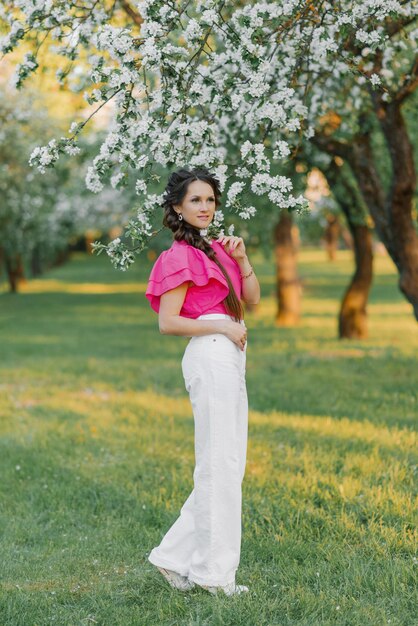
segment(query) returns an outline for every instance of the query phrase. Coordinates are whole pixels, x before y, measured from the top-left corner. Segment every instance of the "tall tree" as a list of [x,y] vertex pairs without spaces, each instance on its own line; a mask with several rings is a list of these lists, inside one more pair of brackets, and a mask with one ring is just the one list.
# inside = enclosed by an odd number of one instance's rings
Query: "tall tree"
[[[408,5],[408,10],[391,20],[384,20],[376,30],[376,36],[363,30],[345,39],[345,50],[355,60],[357,69],[363,77],[363,81],[348,81],[336,99],[329,101],[323,115],[316,120],[316,132],[311,142],[330,155],[339,157],[348,163],[372,218],[377,233],[395,264],[399,273],[399,288],[413,307],[415,316],[418,320],[418,246],[417,223],[414,214],[414,200],[416,192],[416,179],[413,144],[403,109],[406,102],[418,87],[418,62],[415,54],[416,18],[412,5]],[[379,128],[384,139],[390,162],[389,185],[386,184],[387,174],[384,155],[373,147],[373,138]],[[341,106],[341,100],[345,100],[346,112]],[[334,84],[331,79],[328,83],[329,89]]]
[[276,284],[278,308],[276,318],[277,324],[281,326],[294,326],[299,323],[301,314],[301,283],[298,273],[297,258],[298,260],[298,244],[295,237],[295,225],[291,215],[288,211],[282,211],[280,218],[274,229],[274,243],[276,263]]
[[328,165],[322,169],[334,196],[345,217],[353,239],[355,271],[343,297],[340,309],[338,322],[339,338],[362,339],[368,337],[367,312],[368,298],[373,276],[373,260],[372,237],[368,222],[368,218],[364,203],[352,178],[342,165],[334,159]]

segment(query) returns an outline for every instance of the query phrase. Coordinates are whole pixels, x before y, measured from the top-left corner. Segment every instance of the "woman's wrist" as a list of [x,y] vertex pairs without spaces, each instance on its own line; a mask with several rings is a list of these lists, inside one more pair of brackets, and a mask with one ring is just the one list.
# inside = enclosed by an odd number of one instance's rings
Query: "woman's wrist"
[[246,254],[245,256],[239,259],[236,259],[237,262],[241,270],[241,273],[245,273],[247,270],[248,272],[251,267],[251,264]]
[[240,270],[241,278],[246,278],[250,276],[253,272],[253,269],[251,264],[247,256],[244,257],[246,258],[244,258],[238,262],[238,263]]
[[226,335],[228,328],[228,320],[224,319],[226,320],[220,320],[220,329],[219,329],[221,334]]
[[235,258],[235,259],[239,265],[240,265],[246,262],[249,262],[247,254],[244,255],[244,256],[237,258]]

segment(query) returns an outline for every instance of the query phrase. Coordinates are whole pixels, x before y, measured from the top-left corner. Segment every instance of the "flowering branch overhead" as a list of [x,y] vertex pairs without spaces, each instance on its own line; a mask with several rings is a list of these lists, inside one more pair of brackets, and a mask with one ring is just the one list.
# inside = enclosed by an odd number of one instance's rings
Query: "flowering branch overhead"
[[[363,83],[385,90],[388,98],[396,92],[399,79],[391,64],[400,44],[395,36],[402,31],[402,43],[412,50],[417,34],[413,27],[414,7],[392,0],[348,0],[339,8],[330,0],[315,3],[303,0],[237,2],[223,0],[143,0],[108,3],[94,1],[54,3],[50,0],[13,0],[11,10],[2,10],[0,17],[9,27],[0,44],[3,54],[12,51],[23,40],[34,45],[16,71],[15,84],[18,88],[38,66],[39,39],[47,35],[43,44],[74,63],[73,68],[58,73],[57,79],[63,81],[74,75],[80,84],[90,85],[84,96],[91,106],[113,101],[114,115],[108,133],[87,174],[86,185],[93,192],[101,192],[110,172],[112,185],[117,186],[134,174],[141,208],[126,232],[134,233],[135,252],[145,248],[152,233],[150,218],[162,199],[150,191],[154,166],[206,166],[216,174],[226,194],[226,207],[248,220],[255,214],[255,208],[245,206],[244,198],[250,193],[258,195],[278,209],[303,210],[307,199],[294,193],[292,181],[281,174],[284,163],[296,153],[301,142],[312,138],[323,116],[341,105],[341,81],[351,85],[347,106],[355,112],[370,105],[370,97]],[[47,145],[34,151],[30,161],[42,171],[54,164],[62,152],[74,152],[76,138],[84,126],[83,122],[75,124],[70,138],[52,139]],[[116,265],[124,270],[134,259],[134,255],[121,240],[106,248]],[[382,54],[379,74],[374,70],[376,53]],[[342,132],[350,132],[350,121],[342,126]],[[393,24],[401,25],[395,34]]]

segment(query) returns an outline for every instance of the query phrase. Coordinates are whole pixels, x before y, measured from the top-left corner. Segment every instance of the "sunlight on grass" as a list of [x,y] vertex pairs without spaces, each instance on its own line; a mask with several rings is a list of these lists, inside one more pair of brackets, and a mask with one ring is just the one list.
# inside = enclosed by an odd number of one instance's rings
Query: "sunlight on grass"
[[22,294],[51,293],[95,294],[140,293],[145,293],[147,283],[132,283],[114,284],[92,283],[70,283],[64,282],[54,279],[35,279],[23,284],[20,290]]
[[397,448],[404,451],[409,450],[413,451],[418,442],[416,434],[408,429],[385,428],[366,421],[359,422],[344,418],[336,420],[329,416],[318,417],[306,415],[288,415],[275,412],[265,413],[250,411],[250,422],[256,424],[262,424],[266,426],[283,427],[299,432],[322,434],[324,437],[331,436],[339,440],[360,441],[383,445],[388,448]]
[[[2,425],[3,434],[23,434],[28,427],[36,428],[36,432],[45,434],[50,431],[66,433],[74,428],[74,419],[63,420],[59,413],[54,420],[54,411],[60,411],[64,406],[66,412],[77,416],[76,422],[82,422],[96,434],[113,435],[115,427],[119,434],[127,435],[133,432],[144,435],[141,431],[145,419],[148,426],[165,425],[169,428],[177,417],[187,418],[192,426],[192,411],[189,399],[186,393],[181,399],[155,393],[153,390],[124,392],[104,391],[89,389],[73,391],[50,387],[46,396],[46,390],[41,387],[28,391],[10,387],[6,397],[14,399],[9,405],[3,404],[4,418]],[[276,428],[284,427],[300,433],[320,433],[324,436],[332,436],[339,440],[370,442],[392,448],[397,448],[401,451],[413,450],[418,443],[416,433],[406,428],[384,427],[365,421],[358,422],[347,418],[336,419],[329,416],[291,415],[275,411],[265,412],[250,410],[248,423]],[[29,409],[37,409],[38,420],[33,421],[33,417],[27,422],[16,424],[13,419],[16,409]],[[10,432],[7,428],[7,413],[10,418]],[[49,419],[42,419],[42,415],[49,415]]]

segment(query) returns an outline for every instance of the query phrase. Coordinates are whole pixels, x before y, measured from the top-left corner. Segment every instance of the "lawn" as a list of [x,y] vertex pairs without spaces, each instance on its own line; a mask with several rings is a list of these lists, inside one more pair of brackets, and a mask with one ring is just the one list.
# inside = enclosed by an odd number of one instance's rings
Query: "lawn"
[[339,341],[336,336],[338,304],[352,269],[350,252],[340,252],[336,263],[328,263],[322,250],[304,250],[300,267],[304,292],[303,321],[297,329],[279,329],[274,324],[274,262],[251,256],[262,286],[262,300],[256,312],[248,316],[247,384],[250,408],[248,459],[243,489],[243,541],[237,582],[247,584],[252,592],[240,597],[214,597],[199,588],[186,594],[171,589],[146,558],[174,520],[193,485],[193,419],[179,364],[187,339],[160,335],[156,318],[143,294],[151,264],[145,257],[126,273],[114,271],[107,258],[74,254],[71,262],[25,284],[20,295],[0,294],[0,466],[2,479],[0,483],[0,626],[82,625],[125,626],[344,626],[416,626],[417,620],[414,575],[417,569],[414,506],[414,477],[416,473],[417,363],[418,333],[410,307],[397,291],[395,271],[387,257],[376,257],[376,275],[370,301],[370,338],[365,341]]

